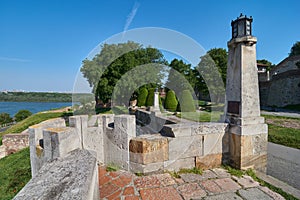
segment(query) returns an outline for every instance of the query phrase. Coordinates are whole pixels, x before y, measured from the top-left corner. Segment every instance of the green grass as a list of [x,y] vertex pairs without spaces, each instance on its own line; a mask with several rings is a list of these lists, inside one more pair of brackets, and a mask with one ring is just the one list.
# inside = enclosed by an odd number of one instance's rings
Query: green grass
[[183,174],[190,173],[202,175],[203,171],[202,169],[195,167],[193,168],[181,168],[178,172],[174,171],[167,171],[172,177],[176,178],[180,178],[180,174]]
[[113,163],[109,163],[106,168],[106,171],[110,172],[115,171],[117,171],[121,168],[119,166]]
[[291,120],[295,120],[300,123],[300,119],[298,118],[293,118],[278,116],[263,115],[266,119],[270,119],[275,121],[277,125],[272,124],[268,124],[268,131],[269,129],[268,136],[268,141],[271,142],[282,145],[294,148],[300,149],[300,129],[282,127],[280,124],[286,121]]
[[26,148],[14,154],[12,154],[1,159],[0,160],[0,199],[3,200],[9,200],[13,198],[25,185],[30,179],[31,178],[30,157],[29,148]]
[[254,180],[260,183],[260,185],[267,187],[271,190],[279,194],[285,198],[285,199],[292,200],[298,200],[298,199],[282,190],[282,189],[276,187],[262,180],[256,176],[255,172],[251,169],[245,170],[247,171],[235,169],[229,166],[223,166],[230,174],[238,177],[242,177],[243,175],[247,175],[252,177],[253,179]]
[[203,111],[199,112],[190,112],[180,113],[176,115],[177,117],[187,119],[193,121],[202,122],[219,121],[220,117],[220,114],[221,116],[222,112],[214,111],[216,112],[210,112]]
[[269,130],[269,132],[268,141],[271,142],[282,145],[287,146],[294,148],[300,149],[300,131],[299,129],[287,128],[282,127],[269,124],[268,126]]

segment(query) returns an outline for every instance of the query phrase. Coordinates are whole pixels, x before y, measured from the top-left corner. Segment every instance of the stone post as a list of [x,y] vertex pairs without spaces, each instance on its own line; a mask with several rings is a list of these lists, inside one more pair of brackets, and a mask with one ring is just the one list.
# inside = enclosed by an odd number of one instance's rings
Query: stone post
[[252,17],[249,18],[242,15],[231,23],[232,27],[232,38],[228,43],[229,52],[228,59],[227,75],[226,96],[226,121],[230,123],[230,127],[229,131],[230,135],[230,160],[232,166],[241,169],[253,168],[262,171],[266,171],[267,147],[267,135],[268,131],[267,126],[264,122],[264,118],[260,116],[259,90],[258,83],[258,77],[256,59],[256,45],[257,39],[251,35],[252,29],[251,25],[252,21]]
[[154,103],[153,110],[151,111],[156,112],[160,112],[159,103],[159,93],[157,89],[156,89],[154,93]]

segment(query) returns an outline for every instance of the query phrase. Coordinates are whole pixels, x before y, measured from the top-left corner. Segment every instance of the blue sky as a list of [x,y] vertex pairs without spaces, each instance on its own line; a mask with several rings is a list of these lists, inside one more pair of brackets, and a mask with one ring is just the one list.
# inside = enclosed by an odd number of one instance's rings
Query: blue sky
[[74,82],[82,61],[94,47],[113,35],[121,32],[125,29],[148,27],[161,27],[178,31],[194,39],[207,50],[216,47],[227,48],[227,42],[231,36],[231,29],[230,24],[232,19],[236,19],[240,13],[253,16],[253,35],[258,38],[257,49],[257,59],[267,59],[277,64],[288,55],[291,47],[295,42],[300,40],[300,14],[299,10],[300,4],[299,0],[291,0],[281,1],[277,0],[263,1],[255,0],[205,1],[199,0],[187,1],[151,0],[129,1],[71,0],[45,0],[41,1],[35,0],[0,0],[0,90],[22,89],[28,91],[72,91]]

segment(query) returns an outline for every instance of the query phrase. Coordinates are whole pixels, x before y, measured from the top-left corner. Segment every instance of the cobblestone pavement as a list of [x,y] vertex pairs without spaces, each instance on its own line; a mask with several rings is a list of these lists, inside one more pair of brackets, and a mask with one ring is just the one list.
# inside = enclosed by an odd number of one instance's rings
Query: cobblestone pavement
[[157,200],[155,199],[164,200],[200,199],[211,200],[229,200],[233,199],[240,200],[270,200],[274,199],[279,200],[285,199],[280,195],[270,190],[266,187],[261,186],[249,176],[244,176],[240,178],[231,175],[225,170],[221,168],[210,170],[206,170],[202,175],[192,174],[181,174],[181,178],[174,178],[168,173],[143,176],[137,176],[129,172],[121,170],[114,172],[108,172],[104,166],[99,166],[99,177],[100,199],[107,200]]

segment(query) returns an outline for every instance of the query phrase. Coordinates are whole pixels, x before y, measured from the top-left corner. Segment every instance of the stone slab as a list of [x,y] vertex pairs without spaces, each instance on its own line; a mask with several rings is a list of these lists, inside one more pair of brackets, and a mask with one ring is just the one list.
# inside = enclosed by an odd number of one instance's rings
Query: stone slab
[[71,152],[66,157],[57,159],[44,165],[40,170],[37,175],[28,182],[25,186],[14,198],[16,200],[45,199],[61,200],[65,200],[72,199],[76,200],[95,199],[99,199],[98,170],[96,159],[93,155],[86,150],[76,150]]
[[220,194],[212,196],[208,196],[203,199],[205,200],[244,200],[241,197],[234,193],[226,193],[224,194]]
[[196,199],[201,199],[201,198],[206,196],[206,192],[196,183],[187,183],[189,184],[184,184],[177,187],[177,191],[182,195],[185,200]]
[[272,200],[273,198],[268,195],[257,188],[250,188],[245,190],[243,189],[239,190],[239,193],[241,197],[247,200],[259,199],[260,200]]

